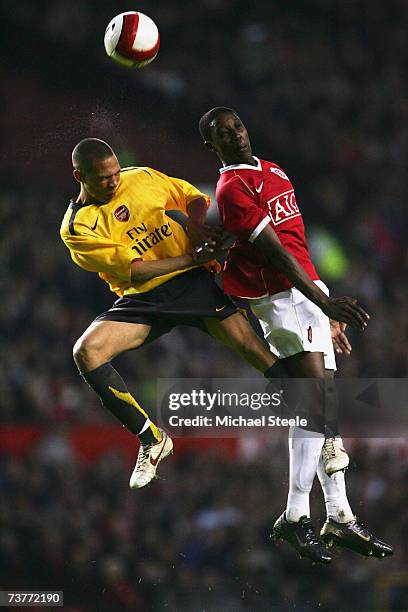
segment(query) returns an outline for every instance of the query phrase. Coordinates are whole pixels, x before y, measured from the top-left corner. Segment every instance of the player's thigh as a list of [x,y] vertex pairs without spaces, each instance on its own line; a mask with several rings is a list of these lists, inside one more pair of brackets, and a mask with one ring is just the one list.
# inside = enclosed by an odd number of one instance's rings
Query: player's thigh
[[90,359],[99,361],[103,363],[113,358],[123,352],[137,348],[143,344],[147,338],[151,330],[151,326],[146,324],[111,321],[106,320],[93,322],[79,339],[74,347],[74,354],[76,362]]
[[237,312],[223,319],[213,317],[204,319],[209,334],[232,348],[244,345],[249,342],[252,342],[254,337],[257,338],[248,321],[241,312]]
[[214,337],[249,361],[252,365],[261,371],[264,371],[273,365],[277,359],[270,351],[267,345],[256,334],[248,321],[242,313],[237,312],[224,319],[210,318],[205,319],[206,326],[209,333]]
[[[252,306],[253,311],[260,321],[266,338],[273,352],[281,358],[290,369],[292,377],[313,377],[324,378],[324,369],[336,370],[329,320],[320,309],[294,288],[280,294],[256,301]],[[324,358],[324,363],[322,366],[322,354]]]
[[282,360],[290,376],[294,378],[319,378],[324,379],[326,376],[324,352],[309,352],[303,351]]

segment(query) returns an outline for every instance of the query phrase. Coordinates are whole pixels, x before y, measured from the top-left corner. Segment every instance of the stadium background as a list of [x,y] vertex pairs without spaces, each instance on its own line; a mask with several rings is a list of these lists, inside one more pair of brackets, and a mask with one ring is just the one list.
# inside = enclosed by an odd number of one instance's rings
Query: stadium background
[[[137,494],[126,489],[135,450],[131,438],[116,425],[75,373],[70,348],[87,324],[113,300],[101,281],[73,266],[58,234],[60,219],[76,187],[71,177],[70,150],[80,138],[93,135],[106,139],[119,153],[122,164],[149,165],[211,189],[217,178],[217,161],[202,148],[196,127],[199,116],[215,104],[234,106],[248,125],[255,154],[278,162],[292,178],[306,222],[310,244],[322,276],[336,294],[355,295],[373,316],[365,334],[349,334],[354,345],[352,357],[339,360],[342,376],[407,377],[407,219],[402,195],[406,185],[407,104],[404,77],[404,41],[408,4],[403,0],[334,0],[282,1],[198,0],[192,3],[158,0],[154,2],[2,1],[1,133],[3,146],[0,199],[2,278],[0,396],[0,580],[2,589],[64,589],[67,610],[273,611],[406,610],[408,606],[407,512],[408,446],[404,438],[349,440],[353,463],[347,477],[354,510],[397,549],[394,557],[382,563],[344,552],[326,569],[298,560],[288,546],[274,547],[268,540],[269,529],[285,503],[287,487],[286,442],[262,438],[179,444],[175,457],[161,467],[161,480]],[[119,368],[148,405],[154,402],[155,377],[257,376],[245,364],[195,331],[179,329],[152,346],[120,359]],[[115,67],[104,55],[102,35],[113,14],[137,8],[153,17],[161,29],[162,45],[158,60],[140,73]],[[313,497],[313,518],[321,521],[324,514],[319,490]]]

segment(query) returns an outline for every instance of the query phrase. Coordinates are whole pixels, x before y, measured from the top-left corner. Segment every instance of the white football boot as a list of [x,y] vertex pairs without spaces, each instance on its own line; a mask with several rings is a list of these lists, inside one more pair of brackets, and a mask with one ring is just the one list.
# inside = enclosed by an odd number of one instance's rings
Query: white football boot
[[141,488],[147,485],[155,478],[158,464],[173,451],[173,444],[172,440],[165,431],[160,430],[162,434],[162,438],[160,442],[150,445],[141,445],[139,451],[137,461],[129,482],[130,488]]
[[346,469],[349,464],[349,457],[346,451],[343,447],[342,439],[333,437],[329,438],[326,438],[322,449],[322,458],[324,469],[327,475],[330,476],[339,471]]

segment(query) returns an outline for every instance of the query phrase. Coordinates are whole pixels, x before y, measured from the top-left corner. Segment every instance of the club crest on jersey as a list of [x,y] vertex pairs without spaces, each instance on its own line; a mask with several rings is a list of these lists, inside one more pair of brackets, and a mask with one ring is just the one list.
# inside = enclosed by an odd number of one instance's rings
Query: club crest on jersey
[[271,167],[270,170],[272,172],[279,176],[281,178],[285,180],[289,181],[289,179],[285,173],[280,169],[279,168]]
[[130,212],[126,205],[122,204],[118,208],[117,207],[113,213],[115,217],[118,221],[125,222],[129,220],[130,216]]

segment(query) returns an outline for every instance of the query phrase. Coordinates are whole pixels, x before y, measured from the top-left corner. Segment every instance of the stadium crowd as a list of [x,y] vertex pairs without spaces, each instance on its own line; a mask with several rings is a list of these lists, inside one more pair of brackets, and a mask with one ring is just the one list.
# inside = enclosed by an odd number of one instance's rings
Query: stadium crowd
[[[330,567],[312,566],[308,561],[299,559],[288,546],[274,544],[269,537],[271,525],[282,510],[287,485],[285,481],[286,443],[277,442],[272,445],[265,444],[255,458],[248,448],[232,460],[221,452],[178,454],[161,468],[161,480],[136,493],[127,489],[128,462],[118,453],[104,456],[95,464],[83,467],[67,452],[58,455],[42,443],[27,460],[3,456],[0,471],[0,514],[3,522],[0,543],[0,581],[9,588],[64,590],[64,607],[68,612],[121,611],[220,612],[283,612],[293,610],[331,612],[365,610],[405,610],[408,593],[408,580],[401,581],[401,568],[408,564],[407,548],[403,545],[408,529],[405,494],[408,481],[408,446],[386,445],[372,447],[363,441],[354,447],[352,456],[359,470],[349,470],[348,479],[357,512],[382,536],[396,547],[395,555],[386,561],[363,558],[349,551],[337,552]],[[313,520],[320,525],[324,515],[320,498],[316,495]]]
[[[98,278],[75,267],[59,237],[59,224],[70,198],[77,193],[70,172],[70,150],[82,136],[100,136],[119,150],[122,164],[148,165],[212,189],[217,179],[216,161],[201,147],[196,127],[199,116],[214,104],[233,105],[251,130],[255,154],[279,162],[294,182],[316,264],[334,295],[355,295],[373,318],[364,334],[349,332],[354,349],[350,357],[339,360],[341,377],[407,377],[408,291],[407,219],[403,197],[406,186],[407,104],[404,95],[404,29],[408,5],[404,0],[315,0],[292,2],[259,0],[198,0],[191,4],[161,0],[138,2],[138,9],[151,15],[160,25],[163,46],[156,62],[136,75],[114,65],[104,55],[101,33],[114,13],[134,8],[106,0],[97,6],[77,0],[46,0],[39,5],[24,0],[2,3],[3,74],[0,85],[5,106],[0,118],[3,142],[8,144],[0,178],[1,270],[4,290],[0,312],[0,423],[46,423],[52,425],[111,420],[76,372],[70,347],[92,319],[114,300]],[[25,460],[2,454],[0,474],[0,514],[3,526],[0,544],[1,580],[8,586],[62,585],[74,610],[200,610],[285,610],[322,610],[405,609],[408,593],[390,585],[386,604],[376,601],[383,565],[344,553],[329,568],[317,569],[295,559],[291,549],[281,546],[278,553],[268,540],[268,530],[283,506],[285,448],[273,447],[253,459],[186,454],[163,466],[164,482],[136,494],[127,491],[124,458],[108,455],[92,466],[82,467],[68,450],[60,463],[48,457],[46,448]],[[194,329],[174,330],[152,345],[120,358],[119,368],[146,407],[154,406],[156,377],[252,377],[258,374],[228,351]],[[399,550],[387,564],[387,572],[406,571],[408,560],[399,543],[405,540],[408,528],[405,506],[408,458],[391,443],[381,452],[362,442],[352,450],[358,471],[349,473],[351,497],[371,526]],[[25,45],[15,45],[15,31]],[[300,571],[307,581],[296,581]]]

